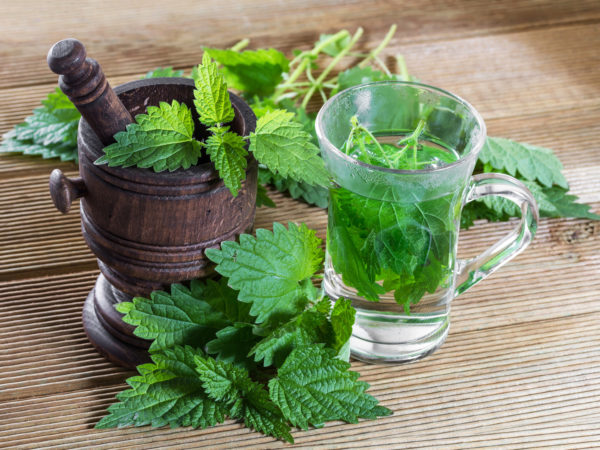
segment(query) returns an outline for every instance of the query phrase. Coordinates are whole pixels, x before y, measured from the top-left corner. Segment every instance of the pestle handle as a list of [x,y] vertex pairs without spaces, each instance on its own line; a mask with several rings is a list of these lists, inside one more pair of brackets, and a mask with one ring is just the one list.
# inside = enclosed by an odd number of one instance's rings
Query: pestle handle
[[119,99],[107,81],[105,76],[97,61],[86,57],[86,50],[81,42],[73,38],[60,41],[53,45],[48,54],[47,61],[51,70],[59,75],[59,86],[74,104],[105,146],[114,142],[114,134],[125,129],[128,124],[133,122],[132,116]]
[[86,187],[81,177],[71,178],[66,177],[60,169],[54,169],[51,174],[49,182],[49,186],[52,200],[57,209],[64,214],[69,211],[72,203],[75,199],[85,196],[86,192]]

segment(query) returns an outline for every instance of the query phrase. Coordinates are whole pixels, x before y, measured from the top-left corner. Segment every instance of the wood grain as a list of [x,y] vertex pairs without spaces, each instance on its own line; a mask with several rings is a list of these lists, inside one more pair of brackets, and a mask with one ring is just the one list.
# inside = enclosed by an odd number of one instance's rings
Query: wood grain
[[[45,2],[29,0],[4,4],[0,22],[0,134],[22,120],[56,84],[54,76],[45,66],[45,53],[52,43],[69,35],[85,41],[88,51],[101,63],[113,86],[137,78],[153,67],[170,65],[187,69],[199,61],[202,45],[224,47],[248,36],[252,47],[307,48],[323,32],[365,26],[364,48],[375,46],[392,23],[399,23],[399,31],[384,56],[403,53],[412,73],[424,82],[443,87],[469,100],[484,116],[490,133],[553,148],[565,166],[565,173],[574,193],[600,213],[600,20],[600,5],[596,0],[566,1],[515,0],[510,2],[424,0],[418,3],[380,0],[278,2],[265,0],[230,3],[178,0],[169,5],[138,0],[127,4],[107,0],[100,14],[94,2]],[[391,417],[356,424],[330,423],[320,430],[293,431],[298,448],[482,448],[591,448],[600,443],[600,222],[569,219],[542,220],[533,246],[498,272],[454,301],[450,334],[441,350],[423,361],[402,367],[352,363],[377,397],[395,412]],[[55,166],[71,177],[77,174],[75,165],[20,156],[0,156],[0,448],[229,448],[234,447],[271,448],[284,445],[230,421],[207,430],[141,428],[97,431],[92,429],[132,373],[106,362],[95,352],[85,336],[80,319],[83,302],[98,274],[95,258],[83,242],[77,205],[64,217],[54,210],[48,191],[48,175]],[[278,208],[257,211],[256,227],[271,228],[272,222],[303,221],[325,237],[326,213],[272,192]],[[509,231],[514,224],[479,224],[459,236],[461,257],[474,256]]]
[[[94,54],[109,74],[128,75],[158,65],[170,65],[180,68],[197,64],[201,45],[228,46],[249,36],[257,47],[272,45],[287,51],[314,42],[319,33],[362,26],[371,34],[380,35],[394,22],[400,24],[397,40],[402,43],[452,39],[457,37],[486,35],[490,33],[504,33],[567,24],[595,22],[600,16],[600,8],[595,0],[539,2],[520,0],[511,2],[509,7],[499,2],[492,5],[487,0],[463,1],[424,0],[418,3],[380,0],[370,1],[313,0],[301,2],[253,1],[246,0],[233,3],[179,1],[177,11],[166,13],[163,5],[139,0],[128,2],[128,7],[115,0],[104,1],[101,15],[93,2],[75,4],[64,1],[50,4],[29,0],[20,7],[11,4],[3,7],[2,27],[4,44],[0,56],[5,63],[0,67],[0,88],[55,82],[39,55],[45,55],[50,44],[66,37],[75,37],[89,44],[87,49]],[[19,52],[18,48],[27,48],[28,52]]]

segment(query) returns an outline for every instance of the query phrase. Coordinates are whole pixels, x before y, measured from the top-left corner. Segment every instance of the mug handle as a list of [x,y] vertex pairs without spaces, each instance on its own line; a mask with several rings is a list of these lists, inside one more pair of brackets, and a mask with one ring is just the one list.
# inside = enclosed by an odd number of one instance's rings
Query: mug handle
[[507,235],[481,254],[473,258],[457,261],[457,275],[455,296],[464,292],[488,276],[510,260],[522,252],[531,242],[536,232],[539,219],[538,207],[534,198],[529,190],[523,183],[508,175],[493,173],[484,173],[473,176],[471,184],[466,196],[465,204],[487,196],[494,195],[503,197],[515,203],[521,211],[521,218],[519,224]]

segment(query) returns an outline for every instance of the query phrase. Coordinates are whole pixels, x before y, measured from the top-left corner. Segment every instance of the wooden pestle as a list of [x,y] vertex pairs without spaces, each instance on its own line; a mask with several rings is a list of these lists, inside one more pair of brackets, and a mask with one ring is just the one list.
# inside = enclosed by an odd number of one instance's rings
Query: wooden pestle
[[121,102],[107,81],[105,76],[97,61],[86,57],[86,50],[81,42],[73,38],[60,41],[53,45],[48,54],[47,61],[51,70],[59,75],[59,85],[62,91],[69,97],[104,145],[108,145],[115,142],[113,137],[115,133],[125,130],[127,125],[133,122],[132,116]]

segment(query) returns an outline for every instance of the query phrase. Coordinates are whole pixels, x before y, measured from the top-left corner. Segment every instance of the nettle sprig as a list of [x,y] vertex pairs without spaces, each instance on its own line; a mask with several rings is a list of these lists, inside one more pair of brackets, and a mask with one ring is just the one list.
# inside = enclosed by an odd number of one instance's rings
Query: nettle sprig
[[171,285],[171,293],[156,291],[147,299],[138,297],[117,307],[124,315],[124,321],[136,327],[134,333],[139,337],[152,340],[150,351],[153,363],[138,366],[139,375],[127,379],[130,388],[117,395],[118,402],[109,407],[109,414],[97,424],[96,428],[131,426],[188,426],[203,428],[221,423],[227,418],[243,421],[245,425],[258,431],[293,443],[290,425],[305,429],[311,426],[320,427],[326,422],[338,419],[355,424],[359,418],[373,419],[391,414],[390,410],[379,405],[377,400],[366,392],[368,384],[358,380],[359,374],[349,370],[349,341],[356,313],[348,300],[341,298],[334,303],[313,285],[317,273],[323,270],[323,253],[320,241],[313,230],[289,222],[288,227],[275,223],[272,231],[258,228],[255,236],[242,234],[238,242],[223,242],[220,250],[207,250],[207,256],[217,264],[216,269],[223,277],[218,281],[191,281],[189,287],[178,284]]
[[210,135],[203,143],[194,138],[194,123],[191,110],[185,105],[173,100],[171,104],[165,102],[147,108],[147,113],[135,116],[136,123],[128,125],[126,130],[115,135],[116,142],[104,148],[105,154],[94,163],[108,166],[151,168],[158,172],[166,170],[173,171],[181,168],[186,169],[198,163],[204,150],[233,196],[237,196],[244,180],[247,164],[248,150],[263,165],[273,172],[300,182],[316,185],[327,186],[329,179],[318,149],[311,140],[310,136],[294,118],[294,114],[278,109],[271,110],[258,119],[256,130],[248,136],[242,136],[231,130],[227,124],[233,120],[235,112],[231,103],[225,78],[206,51],[201,64],[192,73],[195,83],[194,104],[199,116],[199,122],[209,129]]

